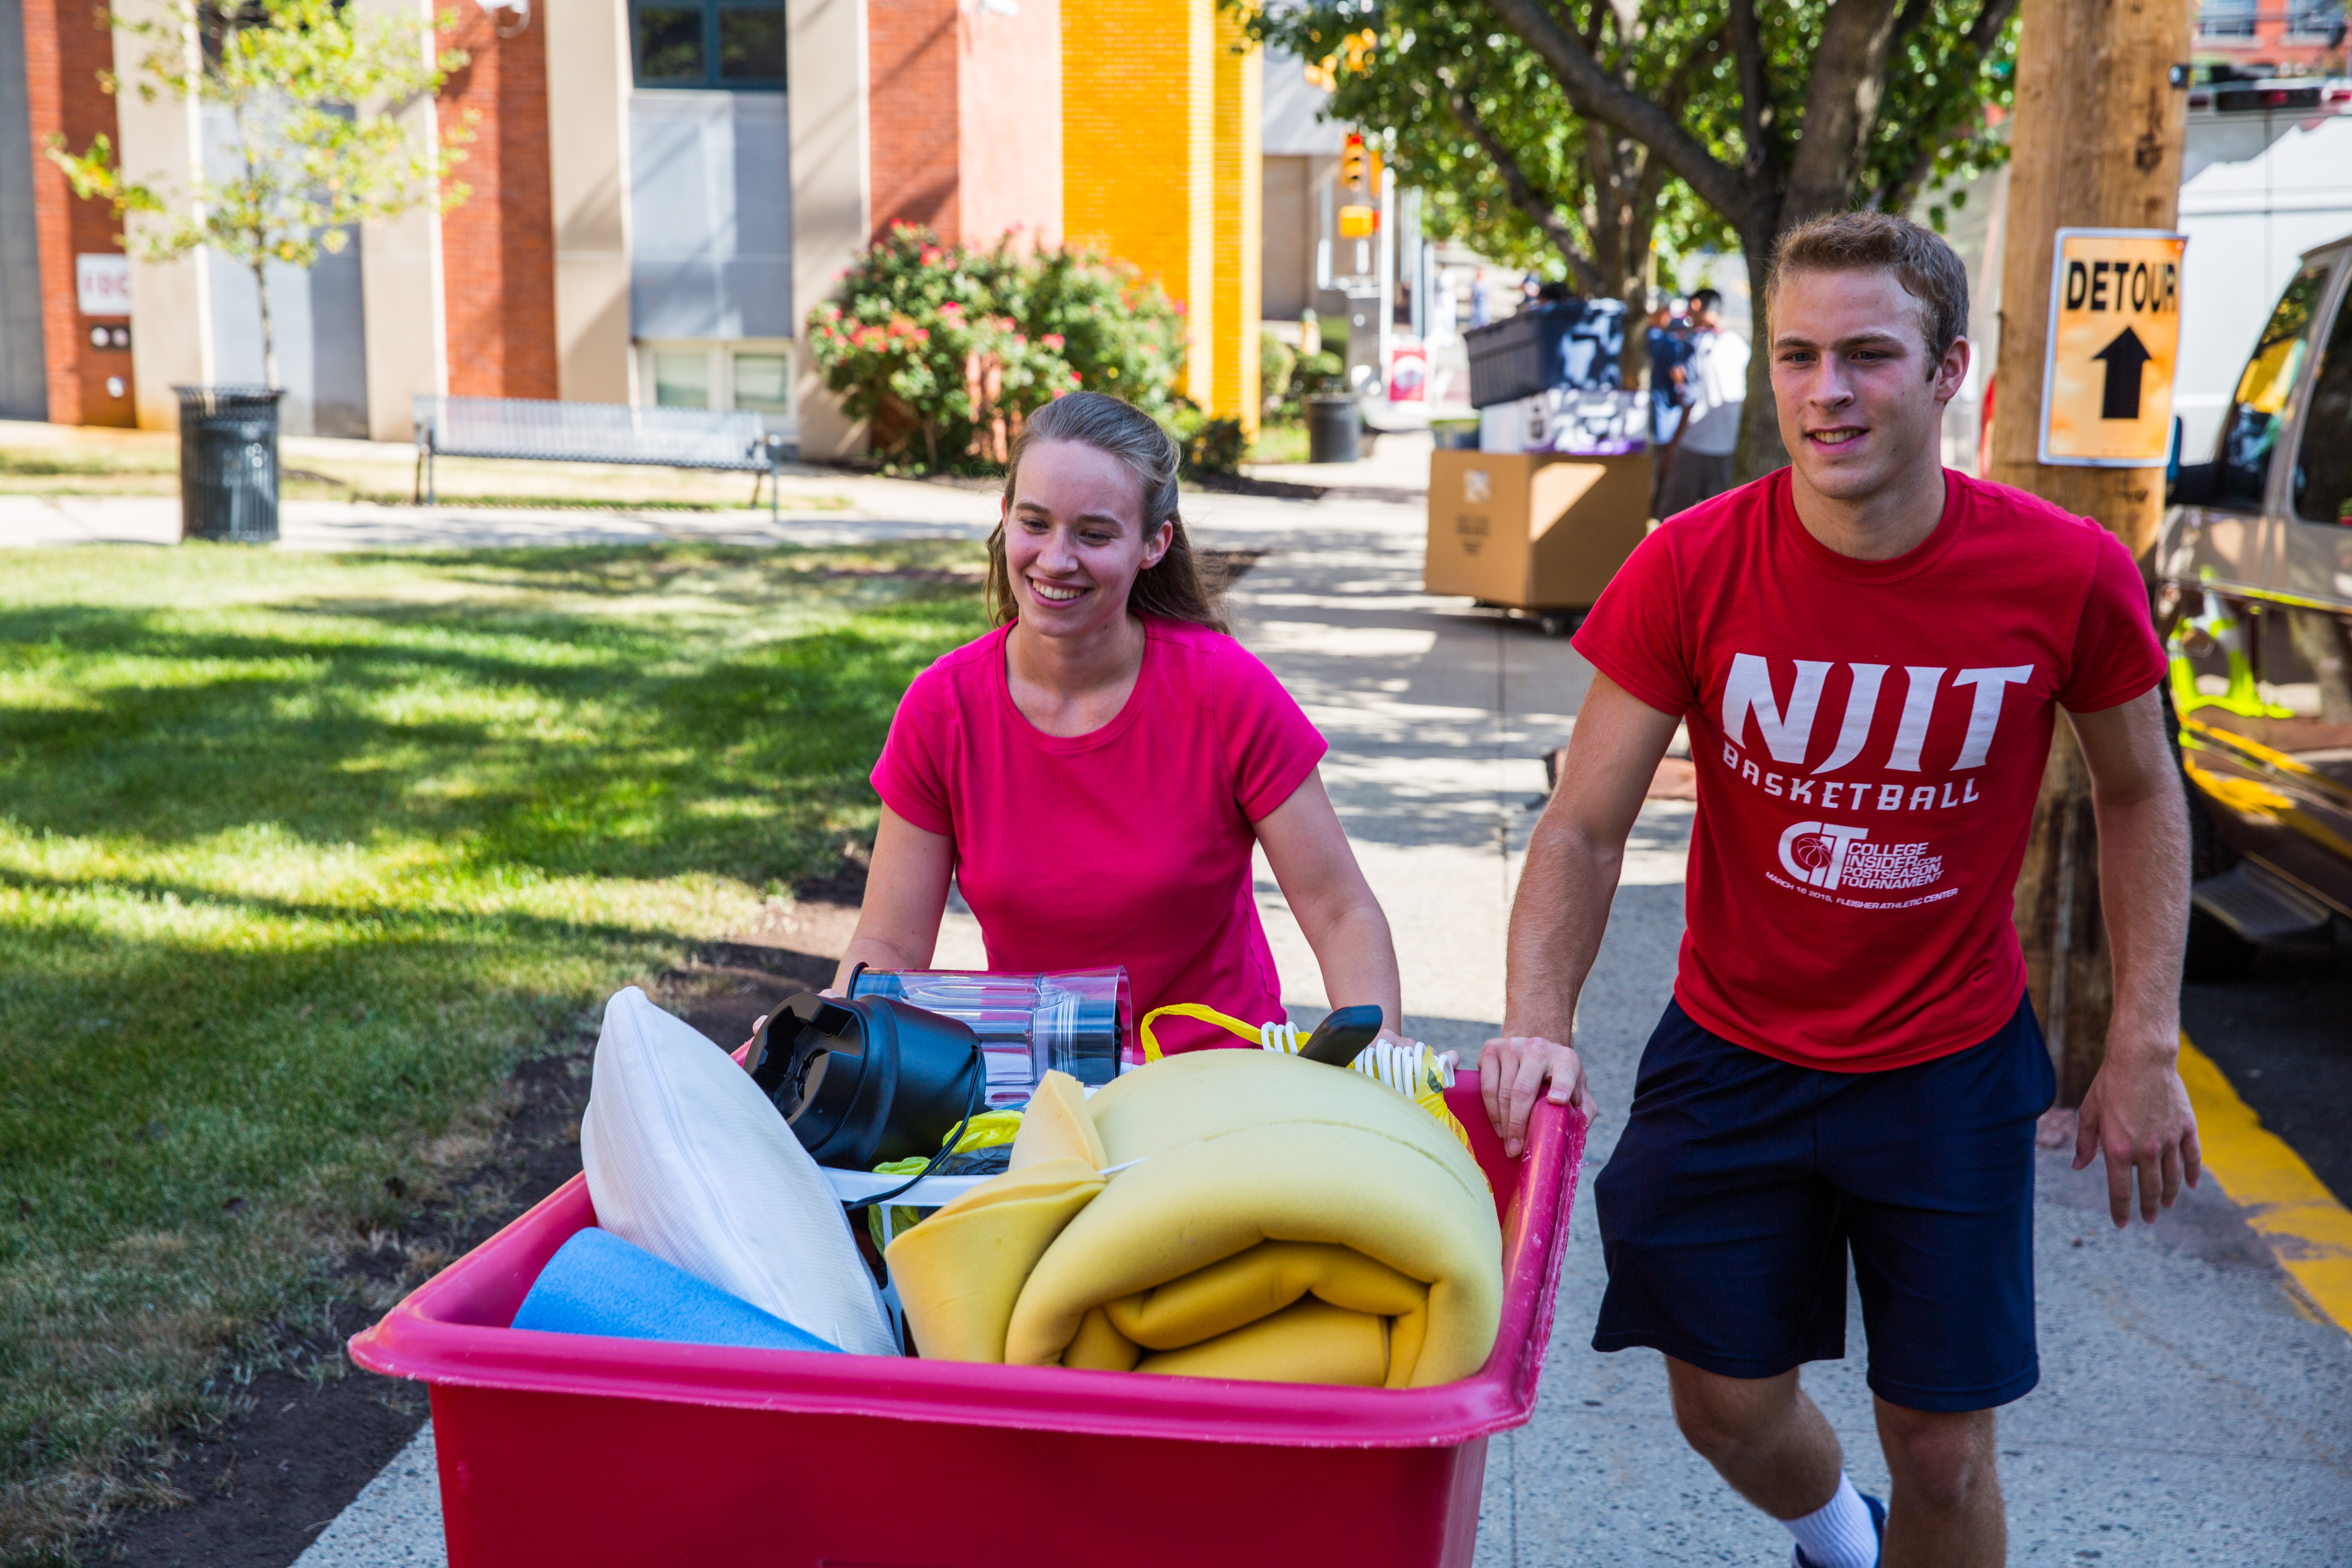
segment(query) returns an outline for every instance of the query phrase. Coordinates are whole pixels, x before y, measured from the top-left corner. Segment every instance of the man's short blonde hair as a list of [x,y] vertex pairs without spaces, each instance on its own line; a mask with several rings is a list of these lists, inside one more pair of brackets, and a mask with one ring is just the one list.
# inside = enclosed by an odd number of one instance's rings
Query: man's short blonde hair
[[1955,341],[1965,334],[1969,319],[1969,285],[1965,267],[1946,241],[1926,227],[1891,214],[1864,211],[1834,214],[1814,218],[1786,232],[1776,246],[1766,299],[1768,321],[1782,279],[1796,273],[1891,270],[1903,289],[1919,301],[1930,378]]

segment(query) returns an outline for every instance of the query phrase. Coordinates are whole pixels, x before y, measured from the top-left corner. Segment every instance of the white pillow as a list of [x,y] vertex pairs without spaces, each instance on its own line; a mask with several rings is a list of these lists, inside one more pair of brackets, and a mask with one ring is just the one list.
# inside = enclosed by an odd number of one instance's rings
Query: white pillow
[[591,1099],[580,1127],[583,1159],[599,1225],[669,1263],[852,1353],[897,1354],[874,1282],[851,1237],[843,1211],[811,1156],[741,1067],[686,1022],[658,1008],[635,986],[609,1000],[594,1060]]

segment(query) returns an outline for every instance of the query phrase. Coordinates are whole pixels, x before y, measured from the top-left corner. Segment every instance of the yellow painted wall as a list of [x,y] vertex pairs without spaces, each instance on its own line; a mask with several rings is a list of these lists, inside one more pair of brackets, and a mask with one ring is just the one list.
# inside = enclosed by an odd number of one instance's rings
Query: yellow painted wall
[[1263,409],[1259,389],[1263,244],[1263,165],[1262,148],[1263,51],[1255,47],[1235,53],[1247,38],[1233,12],[1221,9],[1217,15],[1214,65],[1213,232],[1213,335],[1216,346],[1211,410],[1215,416],[1237,417],[1246,431],[1255,434]]
[[[1095,247],[1139,267],[1186,308],[1188,325],[1187,394],[1214,413],[1254,419],[1255,392],[1238,395],[1243,374],[1255,389],[1259,279],[1259,93],[1256,55],[1243,58],[1221,54],[1238,31],[1218,18],[1215,0],[1063,0],[1063,221],[1069,244]],[[1227,184],[1231,240],[1220,217],[1220,172],[1239,171]],[[1231,300],[1221,295],[1220,258],[1231,251]]]

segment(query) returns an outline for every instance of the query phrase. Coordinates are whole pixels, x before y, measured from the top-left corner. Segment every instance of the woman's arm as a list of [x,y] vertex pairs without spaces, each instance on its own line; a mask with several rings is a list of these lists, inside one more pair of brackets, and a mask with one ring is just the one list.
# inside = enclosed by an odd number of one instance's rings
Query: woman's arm
[[852,967],[860,963],[877,970],[921,969],[930,965],[955,862],[954,840],[913,826],[885,805],[857,924],[836,972],[835,989],[845,988]]
[[1254,826],[1276,879],[1320,966],[1327,994],[1334,1007],[1378,1003],[1388,1031],[1402,1029],[1400,970],[1387,920],[1362,874],[1320,779],[1318,768],[1283,804]]

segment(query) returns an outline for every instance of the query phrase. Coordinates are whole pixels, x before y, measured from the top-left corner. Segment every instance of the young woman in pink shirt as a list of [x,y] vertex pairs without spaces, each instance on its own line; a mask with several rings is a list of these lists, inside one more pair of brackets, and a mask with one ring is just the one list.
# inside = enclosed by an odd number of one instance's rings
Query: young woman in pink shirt
[[[909,687],[872,776],[884,805],[861,917],[840,971],[929,966],[952,878],[980,921],[992,970],[1043,973],[1125,964],[1138,1018],[1167,1004],[1198,1003],[1253,1025],[1283,1021],[1282,990],[1256,909],[1250,858],[1259,844],[1318,962],[1332,1005],[1379,1004],[1390,1032],[1402,1023],[1399,973],[1389,926],[1356,861],[1317,771],[1326,743],[1268,669],[1231,637],[1222,609],[1204,585],[1178,512],[1177,447],[1150,417],[1109,396],[1067,395],[1033,416],[1013,451],[999,530],[990,542],[989,598],[996,629],[939,660]],[[1163,1052],[1241,1043],[1213,1026],[1173,1016],[1154,1026]]]

